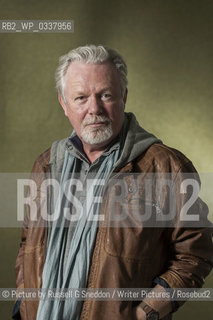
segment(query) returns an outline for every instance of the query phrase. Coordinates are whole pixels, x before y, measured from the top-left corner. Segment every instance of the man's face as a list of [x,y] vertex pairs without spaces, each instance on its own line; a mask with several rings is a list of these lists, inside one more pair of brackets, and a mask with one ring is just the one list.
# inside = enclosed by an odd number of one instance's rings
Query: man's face
[[118,134],[120,132],[124,118],[124,108],[126,97],[122,97],[121,92],[121,88],[118,73],[116,69],[112,64],[108,62],[101,64],[88,64],[76,61],[71,63],[65,76],[65,95],[66,101],[65,103],[59,95],[59,100],[65,112],[77,134],[81,140],[84,146],[103,147],[107,146]]

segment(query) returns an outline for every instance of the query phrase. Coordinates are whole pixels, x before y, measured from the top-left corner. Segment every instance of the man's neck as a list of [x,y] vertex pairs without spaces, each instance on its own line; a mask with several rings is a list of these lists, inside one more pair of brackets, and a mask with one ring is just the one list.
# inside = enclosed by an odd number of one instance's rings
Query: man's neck
[[105,150],[107,148],[107,144],[106,146],[103,146],[99,148],[95,147],[87,147],[83,146],[84,151],[87,157],[91,163],[95,162],[96,158],[97,160]]
[[118,135],[117,137],[102,145],[88,145],[83,142],[82,141],[84,152],[91,163],[95,162],[95,160],[99,158],[104,151],[110,146],[112,146],[118,139]]

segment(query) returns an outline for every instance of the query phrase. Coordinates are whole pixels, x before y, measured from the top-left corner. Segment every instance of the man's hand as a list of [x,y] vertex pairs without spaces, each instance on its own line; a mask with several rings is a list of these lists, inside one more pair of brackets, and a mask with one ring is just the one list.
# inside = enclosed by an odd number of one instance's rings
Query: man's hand
[[136,306],[138,307],[134,308],[134,320],[146,320],[146,314],[140,306]]
[[[157,300],[145,298],[143,301],[144,302],[150,306],[150,307],[159,312],[160,319],[161,319],[165,316],[172,311],[171,302],[168,300]],[[139,304],[135,309],[134,307],[134,319],[137,320],[146,320],[146,314],[145,312]],[[157,285],[151,290],[154,291],[159,292],[159,290],[161,291],[165,291],[165,288],[159,285]]]

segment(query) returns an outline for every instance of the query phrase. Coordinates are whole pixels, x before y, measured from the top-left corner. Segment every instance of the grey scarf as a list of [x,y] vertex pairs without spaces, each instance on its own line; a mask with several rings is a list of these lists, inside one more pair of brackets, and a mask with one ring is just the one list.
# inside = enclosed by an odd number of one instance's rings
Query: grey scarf
[[[66,226],[66,219],[63,213],[65,208],[70,206],[64,198],[62,192],[60,193],[57,201],[55,210],[59,211],[60,227],[57,220],[49,231],[49,239],[45,263],[42,276],[42,289],[67,288],[86,288],[90,263],[97,231],[98,220],[92,219],[91,214],[97,217],[100,205],[94,207],[96,212],[92,213],[94,198],[94,188],[95,190],[95,197],[101,196],[104,186],[104,182],[109,177],[118,158],[119,150],[113,150],[103,161],[98,169],[96,176],[89,188],[87,192],[87,196],[82,208],[81,217],[77,222],[71,243],[66,265],[65,272],[63,267],[68,228]],[[40,300],[37,316],[37,320],[78,320],[81,314],[82,302],[75,299],[61,299],[49,300]],[[75,174],[76,162],[79,161],[66,150],[60,184],[61,190],[64,190],[65,183],[69,178],[70,184]],[[97,181],[101,181],[101,184],[98,185]]]

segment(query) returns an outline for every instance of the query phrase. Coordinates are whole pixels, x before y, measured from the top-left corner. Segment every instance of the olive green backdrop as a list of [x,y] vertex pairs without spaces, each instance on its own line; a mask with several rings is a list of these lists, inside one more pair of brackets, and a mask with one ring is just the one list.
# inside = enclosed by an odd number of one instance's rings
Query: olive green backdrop
[[[72,48],[89,43],[102,44],[115,48],[122,54],[128,64],[129,94],[126,110],[134,112],[143,126],[158,136],[167,144],[180,150],[190,158],[200,172],[213,172],[212,127],[213,113],[212,109],[213,65],[213,1],[202,0],[143,0],[139,1],[123,0],[101,0],[37,1],[11,0],[7,2],[0,0],[0,19],[21,19],[25,20],[42,19],[73,19],[75,23],[75,33],[45,34],[0,34],[0,108],[1,172],[28,172],[37,156],[51,145],[52,141],[68,136],[71,128],[59,105],[55,91],[54,74],[59,57]],[[0,272],[1,276],[0,287],[15,287],[14,265],[21,230],[2,228],[0,245],[1,255]],[[192,302],[187,304],[175,315],[175,319],[212,320],[212,302]],[[10,319],[12,302],[0,302],[0,319]],[[213,277],[211,274],[206,283],[206,287],[213,287]]]

